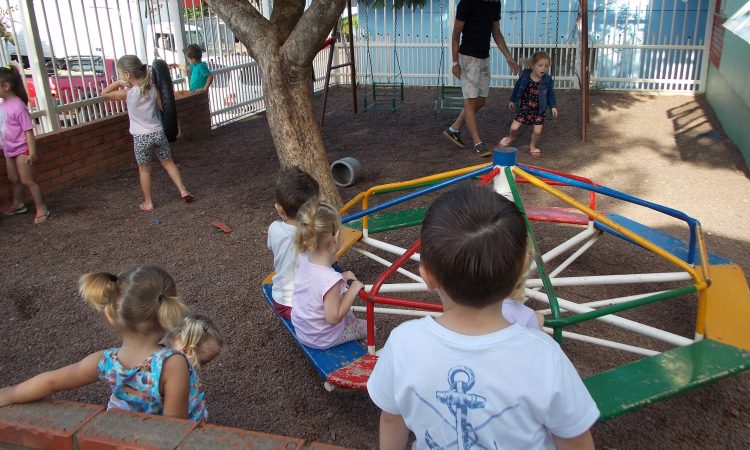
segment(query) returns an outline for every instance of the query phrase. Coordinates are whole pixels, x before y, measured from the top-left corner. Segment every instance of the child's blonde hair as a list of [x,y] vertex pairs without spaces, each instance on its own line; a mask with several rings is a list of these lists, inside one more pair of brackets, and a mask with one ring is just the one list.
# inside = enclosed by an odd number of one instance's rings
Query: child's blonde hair
[[150,69],[147,65],[142,63],[138,57],[134,55],[125,55],[117,60],[117,68],[121,71],[128,71],[132,76],[138,80],[138,85],[141,95],[146,96],[147,92],[150,87],[152,78]]
[[545,59],[551,64],[551,58],[547,52],[543,51],[539,51],[534,53],[531,57],[522,61],[522,64],[526,67],[531,67],[535,64],[541,60]]
[[216,342],[220,349],[223,345],[223,339],[218,329],[212,320],[203,314],[194,313],[186,316],[183,321],[180,327],[169,332],[166,339],[166,344],[185,354],[190,364],[196,368],[200,367],[201,362],[198,358],[198,347],[208,338],[213,338]]
[[526,248],[526,260],[524,268],[512,292],[508,295],[508,299],[520,302],[521,303],[525,303],[527,299],[525,293],[525,284],[531,272],[530,266],[534,259],[533,251],[530,241]]
[[106,315],[117,327],[141,333],[165,332],[177,327],[187,311],[187,307],[177,295],[175,283],[171,276],[162,268],[152,265],[143,265],[128,269],[118,275],[102,272],[84,274],[79,281],[79,289],[82,296],[89,305]]
[[297,249],[302,253],[317,249],[324,245],[341,227],[341,221],[337,211],[334,207],[326,203],[322,202],[316,197],[305,203],[298,212],[297,217],[297,224],[294,241]]

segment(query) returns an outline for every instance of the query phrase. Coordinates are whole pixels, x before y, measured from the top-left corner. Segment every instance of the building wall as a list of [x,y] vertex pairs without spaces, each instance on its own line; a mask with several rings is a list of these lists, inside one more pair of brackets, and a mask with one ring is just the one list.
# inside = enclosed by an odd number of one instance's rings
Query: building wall
[[[747,123],[750,118],[750,55],[750,44],[727,30],[723,30],[723,43],[719,65],[711,64],[709,68],[706,93],[707,99],[715,111],[726,133],[740,149],[747,165],[750,169],[750,128]],[[722,0],[725,4],[724,13],[725,17],[729,17],[733,14],[744,4],[746,0]]]
[[[34,178],[41,188],[43,197],[80,183],[94,175],[127,163],[134,163],[133,141],[129,131],[129,121],[126,113],[117,115],[58,131],[37,136],[37,148],[39,159],[34,166]],[[178,122],[182,138],[205,136],[211,133],[210,113],[207,93],[182,95],[177,100]],[[8,205],[11,200],[11,187],[7,179],[6,167],[3,163],[0,167],[0,205]]]

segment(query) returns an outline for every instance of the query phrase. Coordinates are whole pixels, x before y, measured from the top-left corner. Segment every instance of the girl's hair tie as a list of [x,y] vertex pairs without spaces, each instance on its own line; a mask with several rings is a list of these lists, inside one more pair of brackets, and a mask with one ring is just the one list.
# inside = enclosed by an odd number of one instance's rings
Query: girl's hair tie
[[118,280],[118,276],[113,274],[109,274],[109,280],[112,282],[117,282]]
[[161,302],[164,300],[165,296],[163,293],[158,296],[158,301]]
[[202,325],[203,333],[208,332],[209,325],[207,324],[209,323],[205,323]]

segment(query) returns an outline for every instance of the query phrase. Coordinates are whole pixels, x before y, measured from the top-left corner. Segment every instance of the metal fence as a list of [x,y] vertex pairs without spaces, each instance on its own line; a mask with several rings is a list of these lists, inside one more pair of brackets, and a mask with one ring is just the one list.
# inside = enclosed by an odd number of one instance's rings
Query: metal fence
[[[115,60],[125,54],[135,54],[146,62],[158,57],[171,64],[185,64],[182,48],[191,43],[198,44],[216,80],[209,91],[212,126],[219,126],[265,109],[263,87],[257,64],[231,30],[199,0],[0,0],[0,64],[15,60],[23,65],[38,133],[51,131],[124,111],[124,103],[101,100],[101,88],[116,78]],[[708,50],[705,43],[716,0],[593,0],[589,14],[591,88],[696,92],[705,90]],[[401,78],[406,85],[453,85],[457,83],[450,73],[450,38],[457,0],[428,0],[424,8],[393,10],[391,1],[378,8],[359,6],[353,37],[344,35],[336,48],[334,64],[348,62],[347,40],[354,38],[358,83],[391,82]],[[559,88],[577,88],[580,63],[577,0],[510,0],[502,2],[501,29],[516,60],[530,57],[537,50],[547,50],[552,58],[552,73]],[[499,51],[493,46],[491,53],[492,87],[511,87],[516,80]],[[314,62],[314,90],[323,89],[327,60],[326,51],[319,53]],[[332,73],[332,84],[352,84],[348,68]],[[173,73],[176,89],[188,89],[186,76],[177,69]],[[256,8],[267,15],[271,0],[254,0]]]

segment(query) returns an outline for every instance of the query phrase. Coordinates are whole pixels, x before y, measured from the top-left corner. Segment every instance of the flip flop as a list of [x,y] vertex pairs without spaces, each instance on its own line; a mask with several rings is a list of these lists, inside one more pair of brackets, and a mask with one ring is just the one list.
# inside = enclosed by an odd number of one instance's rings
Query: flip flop
[[535,149],[530,151],[532,157],[537,158],[541,157],[541,149]]
[[22,205],[19,207],[13,208],[12,205],[7,209],[5,210],[1,213],[5,216],[11,216],[19,214],[23,214],[28,212],[28,209],[26,205]]
[[145,202],[139,205],[139,209],[140,211],[145,213],[154,211],[154,207],[153,206],[149,207],[144,206]]
[[182,195],[181,196],[182,200],[187,203],[189,203],[195,200],[195,197],[190,193],[188,192]]
[[35,225],[39,224],[44,223],[49,219],[50,213],[49,209],[46,209],[44,215],[39,217],[35,217],[33,224]]

